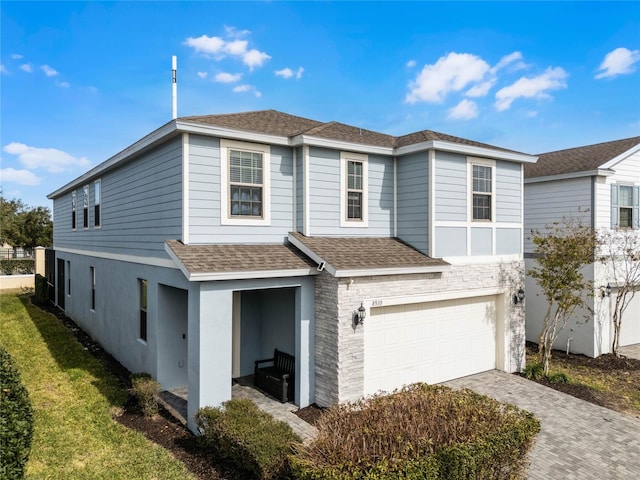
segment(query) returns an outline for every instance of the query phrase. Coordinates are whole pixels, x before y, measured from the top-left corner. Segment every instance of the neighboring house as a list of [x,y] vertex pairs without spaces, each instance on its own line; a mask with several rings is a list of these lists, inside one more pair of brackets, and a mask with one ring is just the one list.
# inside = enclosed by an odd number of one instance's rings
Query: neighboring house
[[[532,255],[534,249],[530,233],[533,229],[544,232],[546,226],[565,217],[580,218],[584,224],[597,229],[611,229],[615,231],[628,229],[640,235],[640,136],[621,140],[541,154],[537,163],[525,165],[525,263],[527,271],[536,265]],[[604,264],[597,262],[584,269],[585,276],[594,282],[593,296],[588,301],[593,313],[582,310],[576,312],[559,336],[555,344],[556,348],[595,357],[610,352],[612,336],[611,313],[617,285]],[[526,288],[527,296],[526,322],[527,340],[538,342],[547,303],[535,280],[527,276]],[[640,291],[624,313],[620,335],[620,346],[640,343]],[[613,289],[611,296],[606,296],[607,284]]]
[[[314,403],[325,406],[419,381],[434,383],[495,368],[509,372],[521,370],[524,362],[524,305],[513,302],[513,296],[524,286],[523,233],[523,166],[537,157],[430,131],[396,137],[334,122],[324,123],[271,110],[267,111],[177,118],[48,196],[53,200],[58,305],[131,371],[149,371],[165,389],[188,387],[189,426],[199,406],[217,405],[231,397],[232,379],[253,373],[255,360],[271,357],[275,347],[296,356],[295,404],[301,407]],[[367,312],[364,324],[356,325],[352,319],[360,306]]]

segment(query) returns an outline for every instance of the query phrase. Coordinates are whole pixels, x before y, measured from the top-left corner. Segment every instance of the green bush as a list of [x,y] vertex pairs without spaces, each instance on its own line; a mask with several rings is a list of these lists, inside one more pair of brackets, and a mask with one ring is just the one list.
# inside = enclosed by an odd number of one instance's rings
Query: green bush
[[158,414],[159,410],[158,401],[158,397],[160,390],[160,384],[152,378],[150,374],[146,373],[133,373],[131,376],[132,387],[131,392],[136,399],[144,415],[148,417],[152,417]]
[[22,385],[19,374],[14,365],[13,359],[4,347],[0,346],[0,410],[1,414],[0,419],[0,478],[7,479],[18,479],[23,478],[24,468],[29,456],[33,431],[33,411],[26,388]]
[[236,399],[225,402],[220,408],[206,407],[199,410],[196,415],[196,422],[201,433],[200,444],[206,451],[223,461],[230,463],[239,474],[239,478],[272,479],[286,478],[288,474],[288,456],[292,451],[292,444],[301,441],[288,424],[275,419],[269,414],[260,410],[253,402],[247,399]]
[[522,373],[522,376],[530,380],[539,380],[544,378],[544,369],[542,363],[531,363],[527,364]]
[[293,475],[301,480],[410,479],[509,479],[522,477],[526,466],[526,455],[539,428],[539,422],[529,413],[468,390],[453,390],[447,387],[415,384],[388,395],[377,395],[355,403],[337,405],[327,410],[318,423],[319,434],[309,445],[299,445],[290,460]]
[[550,374],[546,377],[549,382],[554,384],[561,383],[565,384],[568,383],[568,377],[565,373],[561,372],[556,372],[551,374]]
[[35,284],[34,303],[41,305],[47,302],[48,298],[48,283],[46,278],[39,274],[35,274]]
[[5,275],[22,274],[29,274],[34,273],[34,259],[6,259],[4,260],[0,260],[0,272]]

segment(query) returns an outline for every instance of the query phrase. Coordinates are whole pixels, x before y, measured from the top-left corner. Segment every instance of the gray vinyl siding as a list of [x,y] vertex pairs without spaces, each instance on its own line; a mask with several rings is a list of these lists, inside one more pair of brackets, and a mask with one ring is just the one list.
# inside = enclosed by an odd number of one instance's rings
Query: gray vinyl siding
[[584,225],[591,225],[592,212],[591,177],[584,177],[580,178],[560,180],[546,182],[525,184],[524,197],[524,253],[532,253],[534,248],[531,238],[531,230],[537,230],[544,231],[546,225],[559,221],[564,217],[582,218]]
[[189,242],[195,244],[226,243],[282,243],[293,228],[293,151],[290,147],[271,146],[271,161],[270,168],[271,180],[270,191],[271,199],[271,225],[221,225],[221,216],[227,212],[221,212],[220,191],[220,142],[218,138],[190,135],[189,144]]
[[496,163],[496,184],[495,188],[496,200],[496,222],[509,222],[518,223],[522,221],[521,207],[522,181],[521,165],[517,163],[498,161]]
[[467,221],[467,211],[468,207],[467,194],[467,160],[466,156],[436,151],[435,156],[435,221]]
[[62,248],[141,256],[166,257],[163,242],[167,239],[177,239],[181,238],[182,199],[181,186],[182,178],[180,138],[176,138],[97,178],[101,178],[101,227],[94,228],[94,178],[88,181],[90,189],[89,216],[89,229],[83,229],[83,195],[82,186],[77,188],[77,227],[74,232],[71,228],[71,191],[54,200],[54,244],[56,248]]
[[296,231],[302,232],[304,227],[304,204],[305,204],[303,183],[304,179],[303,148],[297,148],[295,157],[296,165],[296,176],[295,180],[296,184],[295,186],[296,190],[296,210],[295,215],[296,227]]
[[311,235],[373,236],[392,236],[393,222],[393,161],[391,157],[368,155],[368,182],[366,187],[368,191],[368,228],[346,227],[340,227],[341,210],[340,201],[340,151],[320,148],[310,148],[309,157],[309,204]]
[[421,152],[397,158],[397,233],[399,238],[425,254],[429,254],[429,173],[428,152]]

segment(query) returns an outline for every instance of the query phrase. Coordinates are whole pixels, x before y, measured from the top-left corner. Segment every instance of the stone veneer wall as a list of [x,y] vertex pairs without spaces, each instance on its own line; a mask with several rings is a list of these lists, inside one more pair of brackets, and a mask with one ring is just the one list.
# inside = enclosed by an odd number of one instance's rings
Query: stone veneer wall
[[353,329],[352,318],[362,299],[380,298],[409,295],[434,294],[441,292],[464,292],[475,289],[496,288],[505,292],[505,329],[507,338],[504,369],[510,372],[520,371],[524,366],[525,330],[523,305],[514,305],[510,298],[524,283],[524,261],[515,261],[508,263],[455,265],[448,271],[441,273],[343,278],[335,278],[325,271],[316,277],[315,302],[316,326],[315,333],[316,403],[322,406],[328,406],[334,403],[355,400],[363,396],[364,384],[364,331],[366,324]]

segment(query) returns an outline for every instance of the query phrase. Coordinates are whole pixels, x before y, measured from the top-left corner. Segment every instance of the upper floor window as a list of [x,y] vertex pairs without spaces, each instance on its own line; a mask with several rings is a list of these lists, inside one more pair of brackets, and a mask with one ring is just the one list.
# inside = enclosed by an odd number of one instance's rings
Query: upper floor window
[[366,227],[368,214],[367,197],[368,157],[362,154],[348,153],[342,152],[341,157],[341,226],[346,227]]
[[631,228],[636,229],[640,228],[640,218],[638,218],[640,214],[640,187],[629,185],[622,185],[612,184],[611,207],[611,223],[613,228]]
[[76,230],[76,223],[77,217],[76,213],[77,209],[77,204],[76,191],[73,191],[71,197],[71,207],[72,211],[71,216],[72,229]]
[[226,140],[222,139],[221,144],[221,224],[270,225],[270,150],[269,146]]
[[83,188],[83,227],[85,228],[89,228],[89,185],[85,185]]
[[492,220],[492,166],[472,164],[472,220]]
[[94,226],[98,228],[101,224],[101,213],[100,209],[101,203],[101,180],[96,180],[94,183]]

